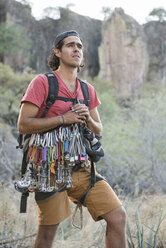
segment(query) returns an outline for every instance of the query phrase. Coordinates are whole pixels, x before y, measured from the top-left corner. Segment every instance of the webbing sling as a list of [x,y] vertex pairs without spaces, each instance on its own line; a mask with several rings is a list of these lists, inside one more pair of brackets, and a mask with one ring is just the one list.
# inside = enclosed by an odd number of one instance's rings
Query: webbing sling
[[[69,101],[73,102],[77,101],[77,96],[76,99],[67,98],[58,96],[59,88],[59,84],[57,79],[54,73],[52,72],[48,72],[50,73],[45,73],[45,77],[46,76],[48,80],[49,88],[48,96],[46,102],[46,107],[41,117],[44,118],[46,115],[51,106],[53,105],[56,100],[61,100],[66,102]],[[86,104],[88,107],[90,103],[88,88],[86,83],[79,79],[78,79],[80,83],[82,92],[84,97],[84,100],[79,100],[80,102]],[[27,198],[29,195],[29,191],[22,193],[20,205],[20,213],[24,213],[26,212],[27,202]],[[44,200],[44,199],[52,196],[56,192],[50,192],[46,194],[47,193],[38,192],[40,193],[35,193],[35,199],[38,200],[41,198]],[[25,174],[27,163],[26,159],[27,157],[27,150],[26,150],[23,156],[21,173],[23,177],[24,173]],[[15,148],[23,148],[22,144],[23,136],[22,134],[19,134],[18,141],[19,145]],[[27,134],[24,139],[24,140],[32,135]]]
[[[91,176],[91,182],[88,188],[87,189],[80,198],[76,200],[76,203],[75,201],[73,202],[77,204],[81,203],[84,206],[86,206],[86,200],[91,188],[95,186],[95,182],[96,183],[102,180],[105,180],[105,178],[100,175],[96,175],[95,170],[94,162],[92,160],[91,163],[91,172],[90,172],[86,169],[85,169]],[[78,165],[78,168],[77,165],[74,169],[73,167],[73,172],[75,172],[79,170],[80,169]]]

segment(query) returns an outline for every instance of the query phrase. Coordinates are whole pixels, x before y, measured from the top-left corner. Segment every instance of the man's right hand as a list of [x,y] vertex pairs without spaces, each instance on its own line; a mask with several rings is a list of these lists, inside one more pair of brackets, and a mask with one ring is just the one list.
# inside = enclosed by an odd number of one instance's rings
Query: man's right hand
[[75,112],[71,110],[67,112],[63,115],[64,117],[64,123],[65,125],[69,125],[75,123],[85,123],[86,119],[86,117],[84,116],[82,116]]

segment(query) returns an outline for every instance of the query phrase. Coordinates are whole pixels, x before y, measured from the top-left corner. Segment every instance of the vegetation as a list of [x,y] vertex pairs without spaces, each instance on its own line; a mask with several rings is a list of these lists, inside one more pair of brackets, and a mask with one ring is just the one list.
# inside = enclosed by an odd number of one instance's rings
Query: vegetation
[[[165,147],[166,134],[165,129],[166,107],[166,98],[165,96],[166,86],[154,83],[145,83],[137,99],[128,99],[126,103],[122,105],[120,101],[115,97],[113,85],[96,77],[92,82],[97,90],[101,103],[99,110],[104,128],[102,143],[105,150],[105,156],[97,165],[98,170],[103,174],[114,189],[123,203],[128,213],[128,248],[139,248],[161,248],[166,247],[165,231],[166,229],[166,221],[164,209],[166,204],[165,194],[166,190],[166,172],[165,168],[166,158]],[[1,198],[0,207],[0,247],[32,247],[37,230],[37,214],[33,196],[31,194],[28,205],[28,214],[18,214],[20,194],[14,190],[13,184],[8,181],[11,178],[17,177],[17,171],[20,166],[21,158],[14,154],[11,160],[11,154],[15,146],[12,142],[11,128],[6,128],[3,122],[0,123],[1,131],[0,135],[1,175],[4,180],[0,180],[0,194]],[[0,22],[0,63],[0,96],[1,111],[0,116],[4,121],[12,126],[16,126],[17,118],[21,99],[31,79],[35,76],[35,72],[28,68],[23,72],[16,72],[9,66],[2,64],[9,53],[14,62],[21,57],[29,56],[28,53],[31,44],[25,31],[16,25],[9,23]],[[104,248],[105,223],[102,221],[95,224],[85,208],[84,213],[83,229],[80,231],[71,228],[71,217],[60,225],[54,247],[72,248],[75,247]],[[55,18],[59,18],[59,11],[62,16],[67,18],[70,13],[69,6],[65,6],[68,8],[47,8],[44,13],[45,17]],[[162,8],[156,8],[149,13],[151,17],[161,22],[166,21],[166,10]],[[102,11],[106,20],[111,15],[111,9],[107,7],[103,7]],[[28,5],[28,0],[21,0],[22,3]],[[71,207],[74,213],[74,206],[71,202]],[[6,135],[9,131],[11,136]],[[21,68],[25,68],[23,64]]]
[[105,156],[98,166],[99,170],[107,177],[107,179],[112,186],[119,185],[126,194],[137,195],[145,191],[149,193],[153,193],[159,191],[166,192],[165,171],[165,163],[166,159],[165,148],[165,140],[166,136],[165,129],[166,103],[165,90],[165,86],[158,85],[151,83],[146,83],[143,88],[138,99],[129,100],[127,108],[122,107],[118,104],[114,95],[114,88],[107,83],[102,82],[95,80],[97,83],[96,87],[97,87],[99,97],[102,103],[99,109],[104,128],[102,143],[105,149]]
[[154,248],[161,247],[158,234],[161,224],[165,217],[163,218],[162,214],[160,215],[156,229],[154,228],[154,224],[152,221],[152,225],[149,229],[149,236],[148,234],[146,242],[145,240],[145,234],[144,227],[141,222],[140,215],[138,210],[137,208],[136,215],[136,235],[134,236],[136,240],[136,242],[135,242],[132,234],[131,231],[129,223],[127,223],[128,242],[128,247],[131,248],[144,248],[146,243],[146,247],[149,248],[153,247]]
[[[109,182],[122,200],[127,210],[129,223],[128,234],[129,238],[128,243],[129,247],[138,247],[155,248],[155,241],[158,248],[162,248],[166,246],[164,235],[164,231],[166,227],[165,212],[161,217],[161,212],[165,205],[165,198],[162,194],[166,192],[166,184],[165,179],[166,175],[165,166],[166,159],[165,148],[165,143],[166,135],[165,131],[166,99],[165,94],[166,86],[153,83],[145,83],[138,99],[129,99],[126,105],[121,106],[115,97],[113,85],[95,77],[94,81],[88,80],[94,84],[102,103],[99,108],[99,110],[104,127],[102,143],[105,150],[105,157],[97,164],[98,170],[104,174]],[[28,210],[28,215],[16,215],[18,212],[18,200],[20,196],[17,192],[13,193],[13,187],[8,183],[8,188],[4,185],[0,185],[0,192],[2,199],[0,206],[0,247],[6,242],[3,247],[17,247],[21,244],[24,247],[31,247],[37,230],[37,215],[32,198],[30,198],[30,205],[35,211]],[[12,112],[18,113],[21,98],[31,80],[35,76],[35,72],[29,70],[22,73],[15,73],[8,65],[0,64],[0,93],[1,115],[6,121],[7,113],[10,118]],[[84,247],[81,240],[86,240],[86,247],[94,247],[99,248],[104,246],[104,242],[105,224],[102,222],[95,224],[89,217],[88,213],[84,209],[84,223],[83,230],[76,232],[71,226],[71,219],[67,220],[60,226],[55,247],[65,247],[69,248],[77,245],[78,248]],[[9,118],[8,122],[13,125],[16,122]],[[139,211],[135,216],[135,210],[138,206]]]
[[159,21],[162,22],[165,20],[166,20],[166,10],[163,8],[154,8],[149,14],[149,16],[153,17]]
[[4,55],[10,53],[10,55],[15,55],[12,57],[17,57],[20,50],[21,48],[23,51],[22,57],[23,56],[28,56],[28,54],[27,52],[31,45],[30,39],[26,38],[24,30],[19,27],[15,24],[10,24],[5,22],[1,22],[0,25],[0,62],[4,62]]
[[[166,161],[165,144],[166,135],[165,128],[166,105],[165,86],[147,83],[143,87],[139,98],[128,101],[128,107],[123,107],[118,103],[114,94],[114,87],[110,85],[110,83],[102,81],[102,85],[100,79],[96,78],[93,83],[97,89],[98,95],[102,103],[99,108],[99,110],[104,127],[102,143],[105,150],[105,156],[97,165],[100,172],[105,175],[110,184],[114,187],[118,185],[123,191],[126,194],[137,196],[143,192],[151,193],[160,192],[166,192],[166,183],[165,179],[166,175],[165,166]],[[16,73],[8,66],[0,64],[0,93],[1,115],[9,124],[15,124],[17,119],[17,114],[19,110],[20,101],[31,79],[35,76],[34,72],[30,70],[22,73]]]
[[58,7],[46,7],[48,8],[44,8],[42,15],[43,18],[47,18],[58,19],[60,18],[60,11]]
[[[128,241],[132,240],[133,246],[128,246],[128,248],[156,248],[153,240],[157,240],[157,248],[162,248],[166,247],[165,233],[166,223],[166,218],[163,217],[165,213],[161,214],[165,208],[166,200],[165,195],[154,195],[149,197],[145,195],[143,195],[137,198],[133,199],[119,195],[128,213],[128,221],[130,228],[130,232],[128,229]],[[22,247],[31,248],[35,238],[37,230],[37,212],[33,196],[33,194],[31,194],[28,200],[28,205],[27,214],[19,214],[19,204],[20,194],[14,190],[12,185],[8,183],[8,188],[0,184],[0,192],[2,201],[0,203],[0,247],[7,248],[11,247],[13,248]],[[79,248],[101,248],[105,247],[104,243],[105,239],[105,230],[106,226],[104,221],[94,222],[90,216],[86,208],[83,208],[83,229],[81,230],[76,229],[71,226],[71,217],[67,219],[59,226],[57,235],[53,247],[72,248],[76,246]],[[75,205],[71,203],[72,214],[74,213]],[[144,242],[141,241],[141,237],[144,237]],[[79,225],[79,219],[77,219],[77,225]],[[141,242],[142,246],[138,246],[139,242]],[[138,207],[139,211],[135,212]]]
[[101,11],[104,15],[104,20],[107,20],[108,16],[109,18],[112,12],[112,9],[109,7],[104,6],[103,8],[102,6],[102,11]]
[[20,103],[20,101],[23,95],[24,94],[29,83],[35,75],[34,73],[35,72],[30,69],[22,73],[16,73],[8,66],[1,63],[0,64],[0,98],[1,112],[0,117],[2,117],[6,119],[8,123],[14,125],[16,122],[17,114],[19,109]]

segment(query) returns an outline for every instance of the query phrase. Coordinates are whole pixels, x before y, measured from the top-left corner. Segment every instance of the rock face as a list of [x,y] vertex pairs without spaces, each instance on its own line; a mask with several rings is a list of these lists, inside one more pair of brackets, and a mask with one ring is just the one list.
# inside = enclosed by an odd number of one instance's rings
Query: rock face
[[3,0],[4,2],[6,12],[6,16],[5,18],[8,26],[13,30],[10,35],[15,35],[15,39],[12,39],[11,43],[15,43],[17,47],[17,51],[13,52],[14,50],[9,48],[7,52],[5,52],[4,63],[10,65],[13,69],[17,71],[21,71],[25,69],[28,67],[31,60],[31,50],[32,38],[31,34],[32,26],[33,28],[35,22],[35,18],[32,17],[31,12],[31,8],[27,5],[23,5],[20,3],[16,1],[8,0]]
[[[83,78],[88,76],[92,77],[99,76],[107,80],[115,85],[117,96],[121,98],[128,98],[137,95],[138,90],[145,81],[157,81],[166,84],[166,22],[150,22],[141,27],[133,18],[125,14],[121,8],[116,8],[108,20],[104,22],[94,19],[76,14],[68,9],[60,8],[60,18],[56,20],[48,17],[39,21],[32,17],[31,13],[31,9],[28,5],[24,5],[13,0],[0,0],[0,24],[4,22],[16,25],[21,30],[23,39],[17,47],[20,49],[13,55],[10,49],[4,55],[0,54],[0,61],[10,65],[14,69],[18,71],[22,71],[29,67],[33,69],[38,73],[43,73],[50,70],[47,66],[47,58],[50,54],[52,50],[52,45],[56,35],[60,32],[71,29],[77,30],[81,35],[85,49],[84,52],[85,56],[84,67],[80,74]],[[100,53],[100,60],[99,57],[98,49]]]
[[60,8],[60,19],[55,20],[50,18],[46,18],[39,21],[35,20],[31,15],[31,8],[27,5],[22,5],[21,3],[11,0],[6,0],[6,9],[7,21],[13,23],[17,24],[23,30],[25,35],[25,39],[31,43],[27,49],[27,55],[25,56],[23,55],[24,49],[20,49],[16,57],[9,54],[6,58],[5,62],[13,67],[16,66],[18,70],[22,70],[29,66],[34,69],[39,73],[44,72],[49,70],[47,66],[47,58],[50,54],[52,49],[53,42],[57,34],[64,31],[72,29],[77,30],[82,38],[85,49],[84,53],[86,58],[85,61],[86,66],[83,70],[82,75],[89,75],[93,77],[97,75],[99,71],[98,47],[101,42],[101,21],[82,16],[77,14],[67,9]]
[[147,37],[147,46],[150,59],[149,64],[148,72],[147,76],[147,80],[152,82],[156,81],[157,82],[161,82],[162,84],[166,84],[166,21],[160,22],[154,21],[152,22],[148,22],[148,23],[144,25],[144,31]]
[[141,26],[131,17],[125,14],[121,8],[117,8],[112,14],[105,24],[103,28],[103,40],[102,45],[101,66],[101,70],[99,76],[115,84],[116,91],[118,96],[126,98],[135,94],[137,89],[141,86],[144,81],[146,74],[148,66],[148,56],[146,48],[146,38],[144,34]]
[[[98,74],[99,70],[98,45],[99,46],[101,42],[101,21],[96,20],[86,17],[77,14],[68,10],[64,9],[60,9],[61,18],[57,20],[54,20],[50,18],[44,19],[36,22],[35,27],[33,31],[33,37],[34,51],[37,55],[36,60],[36,70],[39,71],[41,70],[44,71],[46,67],[46,63],[47,63],[46,59],[50,53],[54,39],[57,34],[66,30],[77,30],[82,38],[84,47],[85,47],[84,53],[85,61],[85,67],[83,70],[83,74],[86,75],[96,76]],[[41,51],[46,55],[44,60]],[[35,38],[37,34],[38,39]]]

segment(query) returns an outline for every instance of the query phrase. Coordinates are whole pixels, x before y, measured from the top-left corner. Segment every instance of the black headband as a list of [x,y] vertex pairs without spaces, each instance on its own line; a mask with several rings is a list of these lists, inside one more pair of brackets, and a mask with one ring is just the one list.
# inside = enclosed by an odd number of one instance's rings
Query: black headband
[[66,31],[57,35],[54,42],[54,47],[56,47],[60,41],[61,41],[65,38],[71,36],[75,36],[79,38],[81,40],[80,36],[79,35],[76,31],[72,30],[68,31]]

